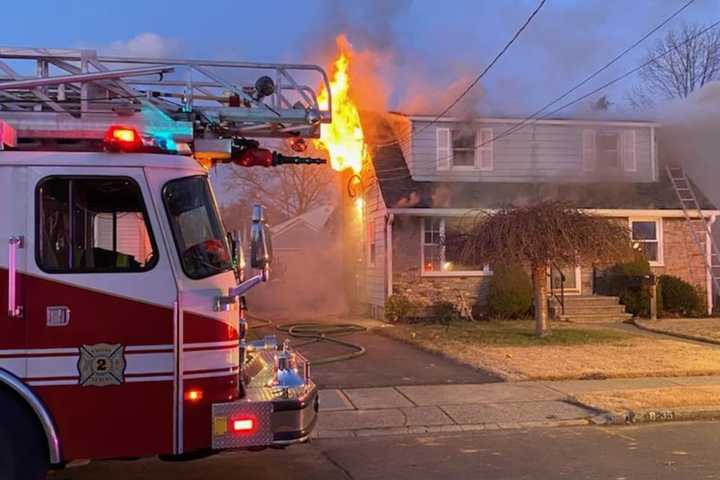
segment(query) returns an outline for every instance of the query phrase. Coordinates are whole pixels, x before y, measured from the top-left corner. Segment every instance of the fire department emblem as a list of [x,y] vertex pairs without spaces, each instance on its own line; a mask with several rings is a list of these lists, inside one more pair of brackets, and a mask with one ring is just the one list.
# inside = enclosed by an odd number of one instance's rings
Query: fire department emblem
[[100,386],[118,385],[124,382],[124,373],[126,366],[126,362],[124,354],[124,346],[120,344],[114,344],[100,343],[93,345],[84,345],[79,349],[80,355],[78,362],[78,368],[80,375],[80,385],[85,386]]

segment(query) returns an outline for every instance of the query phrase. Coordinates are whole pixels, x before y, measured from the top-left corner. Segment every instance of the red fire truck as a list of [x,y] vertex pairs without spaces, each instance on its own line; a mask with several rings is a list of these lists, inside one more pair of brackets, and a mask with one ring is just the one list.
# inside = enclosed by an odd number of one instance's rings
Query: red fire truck
[[306,440],[317,420],[317,392],[302,356],[272,341],[246,342],[245,293],[268,277],[271,251],[260,206],[254,209],[249,237],[249,268],[244,268],[242,243],[224,230],[207,173],[216,162],[231,162],[244,167],[323,162],[315,159],[285,155],[259,147],[257,138],[272,138],[302,150],[305,138],[317,138],[321,124],[331,121],[329,105],[319,106],[314,84],[330,88],[324,71],[316,66],[98,56],[94,51],[0,47],[0,235],[8,244],[0,252],[0,303],[7,305],[6,315],[0,314],[0,479],[43,479],[48,469],[74,460],[162,455],[181,457],[191,452],[288,445]]

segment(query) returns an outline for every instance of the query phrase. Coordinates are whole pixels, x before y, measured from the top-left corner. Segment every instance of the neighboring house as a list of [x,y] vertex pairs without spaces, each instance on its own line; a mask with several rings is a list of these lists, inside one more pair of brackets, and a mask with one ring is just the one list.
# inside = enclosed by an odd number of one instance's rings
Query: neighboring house
[[[659,160],[656,136],[657,124],[648,121],[590,120],[540,120],[510,134],[504,134],[520,123],[521,119],[481,118],[470,121],[446,118],[433,123],[433,117],[393,114],[379,121],[378,137],[395,137],[399,143],[376,148],[372,155],[372,166],[364,170],[366,239],[364,268],[365,300],[375,315],[381,316],[386,297],[394,293],[403,294],[427,305],[437,300],[455,301],[461,291],[469,301],[484,303],[487,281],[492,272],[487,265],[465,265],[457,261],[457,252],[447,251],[442,240],[446,233],[480,210],[525,205],[542,200],[559,200],[597,215],[626,221],[638,246],[643,249],[655,273],[675,275],[697,286],[712,309],[711,280],[699,249],[695,245],[679,202]],[[596,271],[591,264],[567,269],[565,287],[571,295],[594,295]],[[712,222],[720,212],[696,187],[696,193],[704,213]]]
[[249,299],[259,311],[297,320],[302,315],[318,315],[342,312],[345,308],[344,295],[341,291],[329,296],[343,281],[341,263],[336,260],[340,253],[338,210],[332,205],[323,205],[270,228],[274,258],[271,266],[270,281],[272,285],[261,286],[251,293]]
[[273,241],[273,245],[276,250],[299,250],[316,245],[319,240],[323,240],[328,235],[327,226],[335,209],[332,205],[322,205],[303,214],[292,218],[288,220],[270,227]]

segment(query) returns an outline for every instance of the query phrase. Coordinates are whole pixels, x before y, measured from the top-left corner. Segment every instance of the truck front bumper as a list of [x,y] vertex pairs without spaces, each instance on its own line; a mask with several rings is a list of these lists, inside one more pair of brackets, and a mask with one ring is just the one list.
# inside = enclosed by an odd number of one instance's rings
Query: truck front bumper
[[273,376],[274,353],[270,351],[258,351],[246,365],[245,396],[239,401],[212,404],[212,449],[223,449],[289,445],[306,441],[317,422],[318,404],[317,386],[307,377],[303,386],[289,388],[270,386]]

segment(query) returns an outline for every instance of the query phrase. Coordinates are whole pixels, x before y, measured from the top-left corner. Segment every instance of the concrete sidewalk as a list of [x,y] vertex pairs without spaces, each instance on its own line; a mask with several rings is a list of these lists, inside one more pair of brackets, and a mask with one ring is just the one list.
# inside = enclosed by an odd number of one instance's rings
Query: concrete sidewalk
[[320,391],[320,416],[315,436],[321,438],[355,437],[412,433],[422,433],[566,426],[614,423],[619,421],[604,413],[583,406],[573,401],[577,395],[595,392],[652,389],[683,386],[720,385],[720,376],[680,377],[592,380],[551,381],[453,385],[404,386],[372,388],[330,389]]

